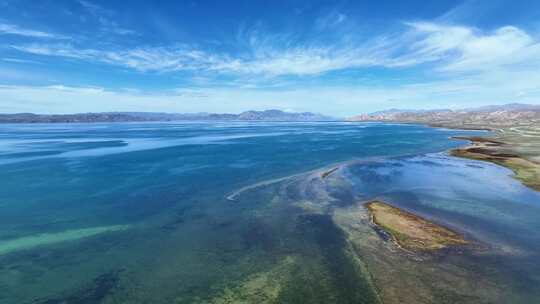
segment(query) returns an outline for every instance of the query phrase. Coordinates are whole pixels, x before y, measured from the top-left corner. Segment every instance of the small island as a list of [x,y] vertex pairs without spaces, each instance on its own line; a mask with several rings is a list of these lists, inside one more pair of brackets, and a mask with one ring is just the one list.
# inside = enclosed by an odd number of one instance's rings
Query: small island
[[469,243],[459,234],[449,229],[436,224],[411,213],[407,212],[381,201],[375,200],[364,204],[369,211],[371,217],[372,223],[386,232],[391,235],[392,240],[401,248],[410,251],[432,251],[454,246],[465,245]]
[[331,169],[326,171],[321,174],[321,178],[324,179],[326,178],[333,173],[339,169],[339,167],[335,167]]

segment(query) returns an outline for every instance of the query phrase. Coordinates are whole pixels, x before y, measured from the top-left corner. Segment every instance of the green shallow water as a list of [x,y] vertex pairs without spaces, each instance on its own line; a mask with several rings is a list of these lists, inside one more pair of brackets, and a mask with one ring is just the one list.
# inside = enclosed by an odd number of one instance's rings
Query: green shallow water
[[117,225],[115,226],[111,226],[87,228],[70,230],[54,233],[46,233],[34,235],[13,239],[9,239],[0,243],[0,255],[6,254],[22,250],[28,250],[40,246],[44,246],[62,242],[66,242],[80,239],[97,235],[97,234],[106,233],[128,229],[129,226],[125,225]]
[[[448,139],[450,135],[477,134],[469,131],[449,131],[410,125],[335,123],[198,123],[157,123],[34,125],[2,125],[0,131],[0,303],[376,303],[398,299],[391,293],[401,287],[404,294],[418,294],[418,303],[461,303],[501,302],[529,303],[539,299],[538,282],[540,270],[536,267],[540,197],[511,178],[508,170],[488,164],[455,159],[438,153],[465,143]],[[450,254],[418,261],[401,253],[379,237],[364,219],[360,201],[378,197],[464,232],[468,236],[489,247],[488,251]],[[348,162],[323,180],[320,173],[344,162]],[[480,288],[468,288],[472,281]]]

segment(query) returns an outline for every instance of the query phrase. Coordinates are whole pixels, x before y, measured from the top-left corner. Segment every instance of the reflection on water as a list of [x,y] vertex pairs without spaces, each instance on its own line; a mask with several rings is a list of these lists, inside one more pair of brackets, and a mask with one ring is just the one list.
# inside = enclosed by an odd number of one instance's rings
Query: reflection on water
[[[47,125],[7,125],[0,127],[0,247],[13,248],[0,254],[0,303],[376,303],[383,302],[448,303],[532,303],[540,299],[538,255],[540,243],[540,195],[511,178],[509,170],[494,165],[452,158],[440,152],[462,144],[447,137],[475,132],[432,129],[421,126],[341,123],[239,123],[191,122],[187,123],[151,123]],[[381,199],[462,232],[479,246],[458,252],[447,252],[432,256],[409,256],[379,236],[370,224],[362,202],[374,198]]]

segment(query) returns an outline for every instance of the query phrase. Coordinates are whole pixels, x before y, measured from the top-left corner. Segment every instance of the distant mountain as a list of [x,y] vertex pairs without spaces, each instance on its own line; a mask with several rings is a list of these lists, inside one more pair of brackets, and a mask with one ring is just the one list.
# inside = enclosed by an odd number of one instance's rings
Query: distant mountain
[[156,121],[214,120],[235,121],[331,121],[336,119],[331,117],[309,112],[296,113],[277,110],[266,110],[264,111],[248,111],[238,114],[230,114],[226,113],[222,114],[214,113],[169,113],[147,112],[114,112],[92,113],[66,114],[37,114],[29,113],[7,114],[0,114],[0,123],[80,123],[103,122],[133,122]]
[[366,114],[360,116],[369,117],[384,117],[391,118],[409,115],[413,116],[416,115],[425,115],[439,113],[448,113],[452,111],[449,109],[424,110],[402,109],[388,109],[390,110],[386,110],[374,112],[367,114]]
[[267,110],[265,111],[247,111],[239,114],[237,118],[239,120],[246,120],[253,121],[251,120],[274,121],[322,121],[337,120],[333,118],[319,114],[315,114],[310,112],[303,112],[299,113],[293,112],[285,112],[278,110]]
[[509,103],[511,104],[499,105],[492,105],[474,108],[470,108],[464,110],[466,111],[473,112],[484,112],[507,111],[540,111],[540,105],[535,105],[515,103]]
[[368,115],[393,115],[399,113],[410,112],[414,112],[417,110],[413,110],[399,109],[394,108],[386,110],[385,110],[373,112]]
[[512,103],[514,104],[488,106],[458,110],[441,109],[439,110],[401,110],[393,109],[386,111],[380,111],[368,114],[364,114],[348,118],[349,121],[387,121],[396,122],[427,123],[433,125],[456,126],[461,126],[468,125],[472,127],[476,125],[492,126],[501,125],[510,125],[530,121],[540,121],[540,105],[533,105]]

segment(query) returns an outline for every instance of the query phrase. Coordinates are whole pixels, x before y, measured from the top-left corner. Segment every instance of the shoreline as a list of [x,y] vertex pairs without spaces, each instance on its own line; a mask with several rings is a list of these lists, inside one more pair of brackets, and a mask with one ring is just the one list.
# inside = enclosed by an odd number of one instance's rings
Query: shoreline
[[493,136],[452,136],[451,139],[458,140],[465,140],[469,141],[469,145],[459,148],[450,149],[448,152],[451,156],[462,158],[489,162],[507,168],[513,172],[513,178],[519,181],[524,185],[529,188],[536,191],[540,191],[540,164],[528,159],[517,150],[515,144],[506,142],[501,137],[501,133],[504,132],[504,128],[498,128],[482,126],[459,126],[451,125],[426,123],[425,125],[435,128],[445,128],[457,130],[467,130],[488,131],[493,133]]
[[[513,177],[527,187],[533,190],[540,192],[540,163],[529,159],[520,152],[516,150],[516,143],[509,143],[501,138],[501,133],[504,133],[504,127],[486,126],[479,125],[463,126],[452,124],[422,122],[400,121],[366,121],[368,122],[391,123],[397,123],[413,125],[421,125],[433,128],[443,128],[455,130],[472,131],[487,131],[493,133],[493,135],[483,136],[453,136],[449,139],[460,140],[465,140],[469,141],[469,145],[463,147],[451,149],[446,151],[451,156],[468,159],[489,162],[501,166],[510,170],[514,173]],[[512,128],[510,125],[505,128]],[[365,121],[356,121],[359,122],[367,122]]]
[[486,145],[484,142],[470,139],[471,145],[461,148],[453,149],[448,152],[451,156],[474,160],[485,161],[507,168],[513,172],[513,178],[519,181],[524,185],[533,190],[540,191],[540,164],[531,161],[517,154],[506,153],[498,151],[497,146],[491,145]]
[[515,146],[501,140],[496,135],[492,138],[479,136],[455,136],[450,139],[461,140],[468,140],[470,145],[459,148],[451,149],[448,153],[452,156],[462,158],[489,162],[507,168],[513,172],[513,178],[519,181],[527,187],[536,191],[540,191],[540,164],[528,159],[515,150]]

